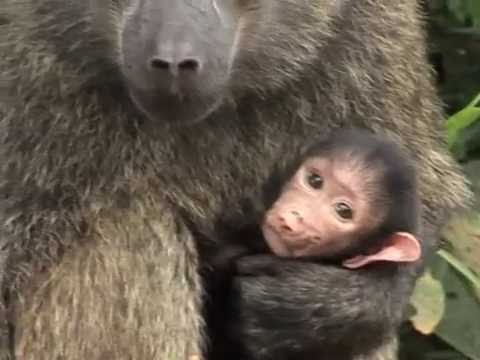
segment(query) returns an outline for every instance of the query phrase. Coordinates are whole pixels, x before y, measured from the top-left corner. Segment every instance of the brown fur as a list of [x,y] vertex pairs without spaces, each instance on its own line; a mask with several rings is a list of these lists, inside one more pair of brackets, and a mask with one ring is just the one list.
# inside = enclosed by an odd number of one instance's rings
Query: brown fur
[[[433,235],[449,210],[462,205],[469,194],[464,180],[445,149],[441,124],[442,114],[430,80],[430,70],[425,61],[424,37],[415,1],[371,0],[343,1],[342,15],[335,19],[334,1],[312,0],[308,2],[282,1],[284,9],[273,14],[278,19],[259,31],[263,14],[254,10],[246,13],[240,50],[256,53],[234,73],[235,86],[225,105],[202,122],[190,127],[168,127],[147,122],[134,108],[126,94],[116,65],[116,32],[119,26],[117,10],[111,11],[99,1],[2,0],[0,18],[9,20],[0,25],[0,194],[0,224],[6,233],[1,240],[2,249],[10,253],[4,280],[13,300],[16,356],[21,360],[93,359],[184,359],[190,354],[198,354],[203,343],[200,310],[202,288],[197,272],[198,256],[193,238],[183,223],[178,209],[183,208],[206,234],[214,236],[212,224],[216,218],[238,219],[242,214],[237,205],[245,196],[253,196],[280,155],[286,160],[308,138],[325,134],[328,127],[354,124],[385,132],[408,148],[418,163],[419,187],[425,210],[425,224],[433,224]],[[364,360],[395,360],[391,346],[387,346]],[[92,18],[86,8],[90,2],[97,12]],[[430,232],[424,246],[432,246],[434,241]],[[253,72],[246,65],[255,64]]]

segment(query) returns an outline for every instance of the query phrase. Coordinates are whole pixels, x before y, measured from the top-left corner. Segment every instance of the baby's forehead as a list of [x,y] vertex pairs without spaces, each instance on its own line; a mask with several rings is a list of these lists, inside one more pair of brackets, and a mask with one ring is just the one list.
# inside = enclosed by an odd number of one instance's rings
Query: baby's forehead
[[367,160],[367,154],[357,153],[353,151],[338,151],[336,152],[330,152],[323,155],[321,154],[307,157],[304,162],[305,166],[321,171],[326,175],[329,173],[347,178],[352,175],[374,176],[376,175],[381,176],[383,171],[383,165]]
[[304,161],[305,167],[317,171],[326,179],[330,178],[359,195],[371,196],[373,188],[377,188],[376,193],[382,192],[379,186],[383,177],[384,170],[384,166],[378,162],[374,163],[368,161],[366,155],[361,153],[355,153],[352,151],[340,151],[326,155],[311,156]]

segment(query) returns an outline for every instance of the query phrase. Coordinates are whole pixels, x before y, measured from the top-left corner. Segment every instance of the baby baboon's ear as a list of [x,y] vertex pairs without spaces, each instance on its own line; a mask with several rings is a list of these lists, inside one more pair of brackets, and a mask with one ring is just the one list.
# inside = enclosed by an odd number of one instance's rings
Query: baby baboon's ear
[[344,261],[343,266],[352,269],[360,268],[370,263],[379,261],[396,262],[410,262],[417,261],[421,256],[421,248],[418,239],[410,233],[402,232],[396,232],[387,239],[385,244],[378,252],[367,255],[359,255]]

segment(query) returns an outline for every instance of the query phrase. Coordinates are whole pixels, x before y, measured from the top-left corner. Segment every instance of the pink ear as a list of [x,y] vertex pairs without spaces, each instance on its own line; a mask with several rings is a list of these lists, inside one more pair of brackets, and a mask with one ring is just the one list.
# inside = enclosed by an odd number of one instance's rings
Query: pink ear
[[421,248],[418,239],[410,233],[402,232],[397,232],[392,235],[386,240],[385,244],[378,252],[367,255],[359,255],[344,261],[343,266],[352,269],[359,268],[373,262],[383,261],[392,262],[412,262],[418,260],[421,255]]

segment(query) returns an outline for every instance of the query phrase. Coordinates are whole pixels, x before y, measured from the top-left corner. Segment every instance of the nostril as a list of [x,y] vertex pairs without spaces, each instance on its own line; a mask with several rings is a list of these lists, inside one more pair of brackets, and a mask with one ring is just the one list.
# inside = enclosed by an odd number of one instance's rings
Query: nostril
[[292,232],[293,230],[290,226],[286,225],[282,225],[281,228],[286,231],[288,232]]
[[150,68],[154,70],[168,71],[175,75],[184,72],[196,72],[200,69],[201,65],[200,61],[195,58],[187,58],[178,62],[166,60],[160,57],[157,57],[150,59],[149,64]]
[[303,221],[302,215],[297,211],[292,211],[291,214],[299,221]]
[[172,64],[168,61],[160,58],[154,58],[150,60],[150,65],[153,69],[164,70],[169,70],[171,65]]
[[200,67],[200,63],[197,59],[191,58],[187,59],[185,59],[183,60],[178,63],[178,67],[180,71],[184,70],[191,71],[197,71]]

